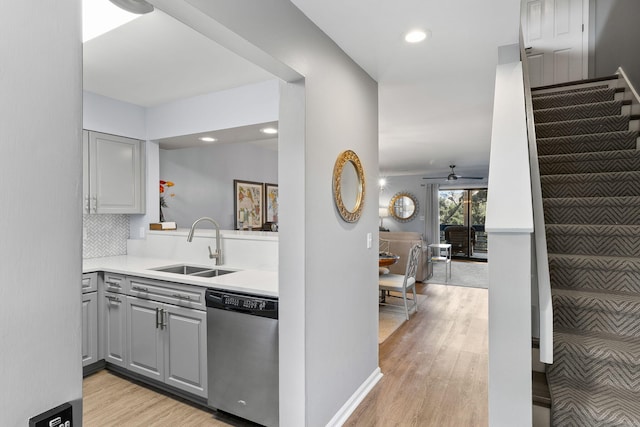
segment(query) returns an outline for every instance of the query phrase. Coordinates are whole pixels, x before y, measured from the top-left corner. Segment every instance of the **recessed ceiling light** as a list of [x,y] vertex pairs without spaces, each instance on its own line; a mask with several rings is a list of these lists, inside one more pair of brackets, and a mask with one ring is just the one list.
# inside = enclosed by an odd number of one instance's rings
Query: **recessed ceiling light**
[[217,141],[217,139],[212,137],[204,136],[206,137],[202,137],[198,138],[200,140],[204,142],[213,142]]
[[269,127],[261,129],[261,132],[267,134],[271,135],[273,134],[277,134],[278,132],[278,130],[276,128]]
[[418,43],[425,40],[426,39],[430,36],[430,31],[418,30],[414,30],[409,32],[405,35],[405,41],[409,43]]

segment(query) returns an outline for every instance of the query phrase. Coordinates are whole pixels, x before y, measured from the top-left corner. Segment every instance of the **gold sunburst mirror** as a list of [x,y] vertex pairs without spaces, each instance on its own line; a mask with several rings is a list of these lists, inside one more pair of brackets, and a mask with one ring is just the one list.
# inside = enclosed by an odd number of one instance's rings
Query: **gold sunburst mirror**
[[389,214],[396,220],[400,222],[408,222],[413,220],[417,216],[419,209],[418,200],[413,194],[406,192],[399,192],[394,195],[389,204]]
[[351,150],[346,150],[339,155],[335,163],[333,173],[333,191],[334,201],[340,215],[344,221],[352,223],[358,221],[361,216],[364,204],[365,186],[365,174],[361,163],[356,153]]

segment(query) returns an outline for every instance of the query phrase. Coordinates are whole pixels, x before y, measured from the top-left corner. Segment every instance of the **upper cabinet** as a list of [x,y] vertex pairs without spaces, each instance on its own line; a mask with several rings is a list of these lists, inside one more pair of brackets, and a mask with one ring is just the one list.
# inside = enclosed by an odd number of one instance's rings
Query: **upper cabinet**
[[144,146],[143,141],[86,130],[83,133],[83,213],[90,214],[140,214],[145,213],[145,165]]

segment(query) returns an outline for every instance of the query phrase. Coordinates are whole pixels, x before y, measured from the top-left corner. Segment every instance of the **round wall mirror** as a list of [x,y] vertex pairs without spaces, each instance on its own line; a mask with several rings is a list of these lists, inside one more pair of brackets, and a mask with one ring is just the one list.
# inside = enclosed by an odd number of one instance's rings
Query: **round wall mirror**
[[356,222],[361,216],[364,203],[365,183],[364,171],[358,157],[355,152],[348,150],[341,153],[338,157],[334,166],[333,177],[333,189],[334,201],[341,216],[346,222]]
[[412,220],[417,216],[419,209],[418,200],[414,195],[407,192],[400,192],[395,194],[391,200],[389,206],[389,215],[399,222],[407,222]]

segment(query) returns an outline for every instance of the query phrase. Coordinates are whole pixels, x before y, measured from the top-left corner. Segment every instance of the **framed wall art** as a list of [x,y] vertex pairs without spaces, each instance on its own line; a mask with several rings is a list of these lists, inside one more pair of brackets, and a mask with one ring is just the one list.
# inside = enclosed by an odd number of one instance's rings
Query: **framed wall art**
[[256,229],[261,229],[263,224],[263,197],[264,188],[263,183],[248,181],[234,180],[234,206],[235,218],[234,227],[237,229],[249,228]]
[[264,203],[265,209],[265,222],[276,223],[278,222],[278,185],[276,184],[265,183],[265,199]]

